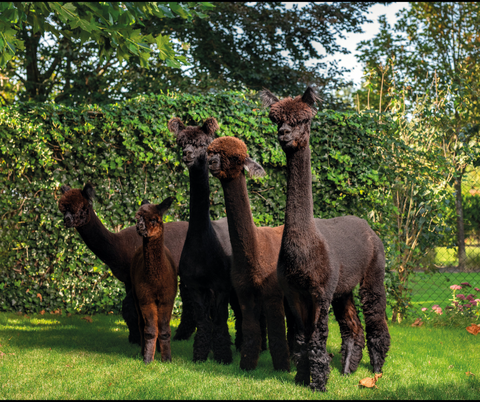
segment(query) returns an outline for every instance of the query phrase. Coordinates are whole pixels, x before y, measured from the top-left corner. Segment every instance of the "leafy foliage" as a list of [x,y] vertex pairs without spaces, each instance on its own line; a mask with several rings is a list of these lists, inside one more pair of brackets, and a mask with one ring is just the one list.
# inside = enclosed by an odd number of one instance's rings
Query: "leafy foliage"
[[[97,198],[93,207],[109,230],[118,230],[134,224],[134,215],[142,199],[148,197],[151,202],[157,202],[170,195],[176,197],[167,220],[188,220],[188,170],[183,164],[172,133],[166,128],[170,117],[179,117],[188,125],[197,125],[210,116],[216,117],[220,126],[220,135],[236,136],[246,142],[250,155],[265,168],[267,175],[261,179],[248,179],[248,187],[254,219],[257,225],[283,225],[286,200],[286,160],[276,138],[276,128],[254,95],[237,92],[222,92],[203,96],[173,94],[153,96],[143,96],[117,104],[103,106],[89,105],[76,108],[53,104],[21,104],[0,109],[0,211],[2,218],[0,225],[0,265],[2,272],[0,283],[0,310],[30,312],[64,310],[71,312],[92,313],[119,310],[124,290],[105,265],[88,250],[75,231],[65,229],[57,204],[63,183],[78,189],[90,180],[96,186]],[[385,185],[386,172],[394,169],[386,163],[384,142],[390,125],[379,122],[368,114],[346,113],[324,110],[314,118],[311,137],[314,208],[314,216],[324,218],[353,213],[369,220],[387,244],[382,227],[373,221],[374,210],[388,208],[373,190]],[[225,216],[223,194],[219,180],[211,180],[211,218],[216,219]]]
[[86,68],[90,75],[100,75],[117,61],[121,63],[133,56],[140,66],[148,69],[153,53],[152,49],[156,50],[155,58],[168,67],[178,67],[187,63],[185,56],[175,51],[169,32],[153,33],[142,33],[143,20],[154,19],[180,19],[205,18],[204,12],[214,7],[208,2],[191,2],[185,3],[169,2],[80,2],[1,2],[0,7],[0,68],[5,68],[11,78],[15,76],[23,83],[25,91],[21,97],[31,100],[44,101],[60,83],[64,84],[64,90],[69,90],[73,71],[79,63],[91,64],[95,59],[96,68]]

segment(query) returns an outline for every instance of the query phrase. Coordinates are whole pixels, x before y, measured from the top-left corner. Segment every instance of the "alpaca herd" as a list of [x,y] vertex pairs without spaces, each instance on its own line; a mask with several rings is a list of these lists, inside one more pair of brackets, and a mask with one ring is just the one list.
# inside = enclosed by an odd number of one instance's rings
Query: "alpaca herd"
[[[209,117],[201,127],[186,126],[178,117],[169,121],[168,128],[174,134],[189,172],[190,186],[190,222],[163,222],[163,215],[174,201],[171,197],[156,205],[143,201],[135,216],[136,225],[114,234],[105,228],[93,210],[94,188],[89,182],[80,190],[63,186],[59,207],[66,227],[75,227],[90,250],[100,258],[125,285],[127,295],[122,304],[122,314],[129,329],[129,342],[140,344],[144,363],[152,362],[157,345],[163,361],[171,361],[170,321],[177,289],[177,274],[183,306],[181,321],[173,340],[186,340],[196,331],[193,347],[193,361],[205,361],[210,351],[217,362],[227,364],[232,362],[231,340],[227,324],[229,302],[235,316],[235,348],[240,351],[240,369],[251,370],[256,368],[261,350],[265,350],[267,337],[274,370],[290,371],[290,358],[296,366],[295,382],[317,391],[326,391],[331,359],[326,348],[328,333],[328,313],[331,305],[341,333],[342,374],[351,374],[358,368],[365,343],[363,328],[353,299],[353,289],[358,283],[365,322],[368,353],[374,372],[381,372],[390,344],[390,336],[385,318],[386,300],[384,285],[385,257],[382,242],[365,220],[352,216],[323,219],[314,218],[309,140],[311,122],[316,113],[315,103],[320,99],[309,86],[303,95],[280,100],[266,89],[260,93],[263,105],[270,108],[269,117],[278,127],[278,140],[287,158],[287,199],[284,225],[276,227],[255,227],[251,211],[244,170],[252,177],[264,176],[264,169],[249,157],[245,143],[234,137],[214,137],[219,128],[216,118]],[[223,189],[227,217],[216,221],[210,220],[209,173],[220,181]]]

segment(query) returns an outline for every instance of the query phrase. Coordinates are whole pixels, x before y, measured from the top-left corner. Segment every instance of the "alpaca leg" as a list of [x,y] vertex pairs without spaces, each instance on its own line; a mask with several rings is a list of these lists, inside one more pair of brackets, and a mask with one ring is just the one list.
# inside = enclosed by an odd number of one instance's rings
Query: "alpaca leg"
[[365,319],[367,346],[369,352],[370,360],[374,372],[382,372],[382,368],[388,351],[390,346],[390,337],[386,320],[385,321],[386,297],[383,282],[382,281],[374,287],[364,282],[360,288],[360,295]]
[[342,353],[342,374],[349,374],[355,372],[362,357],[362,350],[365,345],[364,335],[362,325],[359,319],[357,311],[354,302],[353,295],[352,293],[332,301],[333,310],[336,318],[339,324],[342,340],[341,355]]
[[239,302],[235,291],[232,286],[230,293],[230,305],[234,313],[235,319],[235,350],[240,351],[243,340],[242,331],[242,314]]
[[295,342],[295,322],[293,314],[285,298],[284,303],[284,309],[286,318],[287,328],[287,342],[289,349],[291,357],[293,358],[293,354]]
[[330,369],[329,364],[331,360],[327,352],[326,345],[328,334],[328,315],[330,303],[328,300],[324,299],[316,300],[314,314],[314,329],[308,345],[308,355],[312,379],[309,387],[314,391],[326,391],[326,385]]
[[212,344],[212,348],[215,360],[220,363],[226,364],[230,364],[232,361],[231,340],[227,325],[228,315],[228,302],[229,294],[226,292],[218,292],[215,301],[215,307],[212,312],[213,325]]
[[145,324],[138,300],[135,293],[135,291],[132,287],[131,293],[134,303],[135,308],[137,315],[137,324],[139,332],[140,337],[141,355],[144,356],[145,343],[144,334],[144,330]]
[[194,311],[193,303],[193,299],[191,294],[192,290],[184,285],[183,281],[180,280],[179,288],[182,301],[182,308],[181,321],[172,340],[185,340],[189,339],[191,335],[195,332],[196,326],[196,321]]
[[261,307],[259,303],[254,301],[252,296],[249,300],[243,300],[240,298],[242,309],[242,326],[243,340],[241,350],[241,355],[240,368],[244,370],[251,370],[255,369],[257,365],[261,347],[261,338],[260,319]]
[[127,292],[126,296],[122,302],[122,316],[126,323],[129,330],[129,335],[128,339],[130,343],[132,343],[141,345],[141,339],[138,322],[138,314],[136,310],[132,292],[134,291],[131,289]]
[[158,335],[157,340],[158,346],[160,350],[162,362],[172,360],[171,353],[171,344],[170,346],[171,332],[170,324],[172,309],[173,311],[173,303],[168,304],[163,304],[159,306],[157,311],[158,321]]
[[260,321],[261,341],[261,351],[264,351],[268,349],[267,346],[267,322],[266,313],[264,309],[262,309],[260,317]]
[[281,297],[269,299],[265,304],[265,309],[267,322],[269,346],[274,369],[289,372],[290,370],[290,366],[289,351],[286,339],[285,328],[285,319],[283,303],[283,296]]
[[144,350],[143,355],[144,359],[144,363],[147,364],[154,360],[156,346],[156,342],[158,333],[158,329],[157,308],[155,304],[141,306],[141,310],[144,322],[145,322],[143,337],[144,337]]
[[195,335],[193,349],[193,360],[194,362],[206,360],[211,349],[212,333],[213,324],[211,318],[210,319],[211,300],[213,296],[209,289],[195,289],[192,293],[193,304],[197,325],[197,331]]

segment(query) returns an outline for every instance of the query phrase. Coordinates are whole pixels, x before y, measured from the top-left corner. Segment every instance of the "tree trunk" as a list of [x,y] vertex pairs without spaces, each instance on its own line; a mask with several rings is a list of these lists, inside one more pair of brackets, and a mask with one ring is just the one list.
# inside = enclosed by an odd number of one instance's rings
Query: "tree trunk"
[[457,171],[454,184],[455,192],[455,202],[457,222],[457,235],[458,257],[458,269],[463,271],[465,267],[466,257],[465,241],[464,224],[463,213],[462,188],[461,184],[462,182],[463,172]]

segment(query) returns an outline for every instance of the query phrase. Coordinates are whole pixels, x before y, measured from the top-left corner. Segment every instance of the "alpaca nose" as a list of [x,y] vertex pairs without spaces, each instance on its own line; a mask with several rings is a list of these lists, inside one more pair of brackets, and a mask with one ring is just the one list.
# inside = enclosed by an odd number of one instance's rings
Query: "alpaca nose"
[[64,222],[65,226],[70,227],[71,227],[73,223],[73,219],[71,213],[69,212],[67,212],[64,217]]
[[184,150],[183,152],[183,156],[189,159],[192,159],[193,157],[193,152],[190,150]]
[[281,140],[288,141],[291,139],[292,130],[289,126],[284,124],[278,131],[279,136]]

